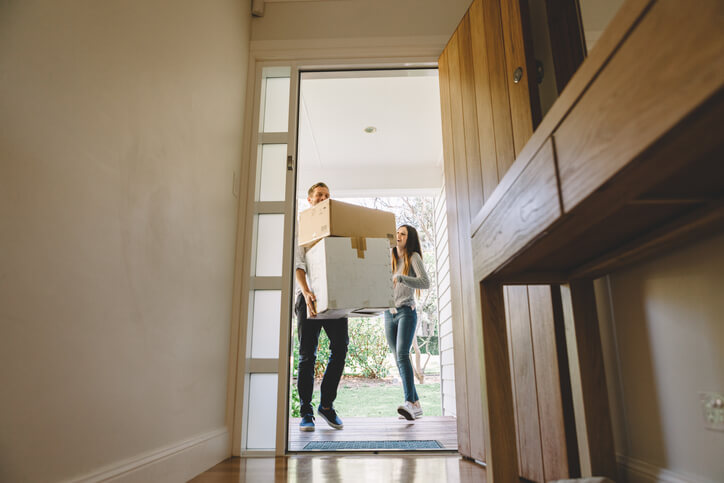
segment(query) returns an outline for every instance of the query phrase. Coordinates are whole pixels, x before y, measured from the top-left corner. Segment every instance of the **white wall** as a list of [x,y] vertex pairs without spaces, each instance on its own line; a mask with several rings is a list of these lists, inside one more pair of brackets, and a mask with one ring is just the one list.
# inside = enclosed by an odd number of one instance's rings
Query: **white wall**
[[[724,392],[724,238],[720,235],[691,245],[597,281],[597,299],[616,449],[624,476],[632,483],[660,481],[690,483],[724,481],[724,433],[705,429],[699,395],[699,391]],[[587,47],[592,48],[623,2],[619,0],[580,0]]]
[[54,481],[87,475],[112,476],[134,467],[141,457],[155,458],[167,451],[200,449],[182,464],[127,475],[131,480],[184,481],[229,454],[225,415],[237,201],[232,192],[233,172],[240,168],[242,120],[250,31],[249,0],[103,0],[32,1],[0,0],[0,367],[0,482]]
[[589,52],[594,46],[608,25],[624,2],[624,0],[579,0],[580,7],[586,45]]
[[[617,451],[628,463],[630,481],[655,481],[650,475],[655,475],[663,481],[710,482],[724,482],[724,432],[705,429],[699,391],[724,393],[724,235],[718,235],[610,276],[611,305],[607,308],[605,302],[599,306],[613,415]],[[606,287],[599,283],[599,298],[605,299]]]
[[473,0],[308,0],[310,1],[267,2],[263,17],[254,18],[252,22],[252,41],[300,39],[301,40],[324,39],[340,39],[374,37],[409,37],[442,35],[449,39]]
[[448,243],[449,239],[447,224],[447,215],[445,191],[444,185],[435,200],[435,214],[434,218],[435,232],[435,255],[437,278],[437,293],[439,330],[440,372],[442,407],[442,416],[456,416],[457,410],[456,403],[454,358],[453,347],[453,330],[452,305]]

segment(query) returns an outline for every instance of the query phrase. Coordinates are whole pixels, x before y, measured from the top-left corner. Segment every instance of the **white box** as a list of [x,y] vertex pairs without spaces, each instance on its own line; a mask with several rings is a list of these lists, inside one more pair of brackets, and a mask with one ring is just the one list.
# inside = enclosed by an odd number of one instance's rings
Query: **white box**
[[367,238],[325,237],[306,252],[307,274],[310,286],[316,297],[317,319],[330,319],[348,316],[375,316],[394,305],[391,261],[389,241],[384,238]]

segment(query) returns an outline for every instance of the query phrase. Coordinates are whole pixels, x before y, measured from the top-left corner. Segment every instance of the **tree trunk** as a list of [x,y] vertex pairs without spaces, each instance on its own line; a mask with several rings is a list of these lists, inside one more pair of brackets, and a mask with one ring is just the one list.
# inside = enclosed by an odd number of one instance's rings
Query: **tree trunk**
[[413,339],[413,349],[415,353],[414,360],[413,371],[418,380],[418,384],[424,384],[424,368],[421,364],[421,353],[418,344],[416,335]]

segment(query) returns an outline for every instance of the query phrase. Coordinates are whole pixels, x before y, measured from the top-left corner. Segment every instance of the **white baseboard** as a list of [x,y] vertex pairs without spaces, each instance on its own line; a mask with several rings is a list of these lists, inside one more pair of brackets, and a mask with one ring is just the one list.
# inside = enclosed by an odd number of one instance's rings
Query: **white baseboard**
[[227,427],[203,434],[163,448],[139,455],[133,458],[104,467],[83,476],[68,481],[74,483],[106,482],[127,483],[141,482],[170,483],[185,482],[206,470],[230,456],[230,441]]
[[632,458],[620,454],[616,456],[619,469],[619,475],[625,475],[627,483],[714,483],[714,480],[705,479],[699,476],[690,474],[682,474],[647,463],[643,461]]

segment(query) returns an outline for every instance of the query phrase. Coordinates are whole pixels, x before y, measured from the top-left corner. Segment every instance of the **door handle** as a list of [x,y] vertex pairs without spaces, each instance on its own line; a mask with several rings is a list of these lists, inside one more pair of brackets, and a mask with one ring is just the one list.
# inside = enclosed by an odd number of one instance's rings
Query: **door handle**
[[518,67],[514,72],[513,77],[514,83],[517,84],[521,81],[523,73],[523,71],[521,67]]

